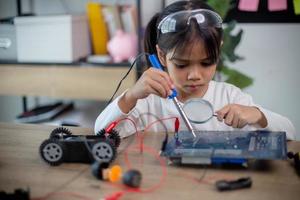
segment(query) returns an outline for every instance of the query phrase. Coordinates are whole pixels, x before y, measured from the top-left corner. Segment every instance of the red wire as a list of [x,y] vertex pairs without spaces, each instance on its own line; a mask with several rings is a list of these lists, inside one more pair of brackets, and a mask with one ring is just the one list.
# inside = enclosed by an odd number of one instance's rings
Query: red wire
[[[132,122],[135,128],[137,134],[136,135],[138,138],[139,143],[138,145],[141,153],[143,153],[144,146],[143,142],[145,134],[140,134],[137,129],[136,124],[132,119],[128,118],[123,118],[119,120],[118,119],[117,124],[122,121],[124,120],[128,120]],[[157,120],[156,120],[152,122],[145,128],[144,132],[146,133],[149,128],[153,125],[158,122],[162,122],[166,120],[175,119],[176,119],[175,124],[175,131],[178,130],[179,126],[179,122],[178,117],[167,117],[169,118],[164,118]],[[126,164],[128,168],[132,168],[130,162],[129,162],[126,150],[125,151],[125,164]]]
[[[132,123],[134,127],[136,132],[135,131],[137,139],[140,140],[140,144],[142,141],[141,134],[139,133],[136,125],[135,121],[129,118],[123,118],[118,120],[117,119],[116,124],[117,122],[116,127],[121,121],[128,120]],[[130,167],[131,169],[131,165],[128,159],[129,158],[125,158],[125,163],[129,169]],[[126,152],[127,150],[125,149],[124,151]],[[141,151],[142,153],[142,148]]]
[[116,126],[122,121],[127,120],[129,120],[133,125],[135,129],[136,136],[139,140],[141,136],[141,135],[138,130],[136,125],[135,121],[129,118],[121,118],[123,119],[119,119],[119,120],[115,122],[117,123]]
[[125,193],[125,191],[118,191],[120,192],[116,192],[109,196],[104,198],[104,200],[116,200],[123,196]]
[[[123,118],[121,119],[113,122],[107,127],[111,129],[110,130],[113,128],[122,121],[124,120],[128,120],[133,123],[134,126],[136,131],[136,136],[138,139],[139,143],[138,147],[139,147],[141,153],[145,150],[149,153],[153,155],[159,162],[161,166],[162,170],[162,175],[160,181],[155,185],[147,189],[136,189],[128,187],[127,186],[126,190],[117,192],[103,199],[108,200],[116,200],[123,196],[126,192],[132,192],[147,193],[152,192],[161,187],[165,180],[167,175],[166,165],[164,160],[158,155],[155,149],[144,145],[143,142],[143,137],[145,137],[138,132],[136,124],[132,119],[128,118]],[[69,192],[63,192],[57,193],[59,192],[55,193],[51,193],[46,195],[46,196],[38,198],[34,198],[34,200],[45,200],[53,196],[71,196],[75,198],[86,200],[90,200],[91,199],[87,197],[80,194]],[[179,122],[177,117],[168,117],[170,118],[165,118],[157,120],[151,123],[145,128],[145,132],[154,124],[158,122],[162,122],[162,121],[176,118],[175,127],[175,130],[178,129]],[[128,159],[128,149],[125,149],[125,162],[130,169],[131,165]],[[178,124],[177,126],[176,124],[177,122]]]
[[[111,195],[103,199],[108,200],[117,200],[127,192],[132,192],[145,194],[143,193],[149,193],[154,191],[158,189],[162,186],[166,179],[167,175],[166,165],[164,160],[159,156],[156,149],[144,145],[144,151],[152,155],[159,161],[162,171],[162,175],[158,183],[146,189],[134,188],[126,187],[125,185],[125,190],[114,193]],[[125,160],[126,159],[129,163],[128,158],[128,148],[124,153]],[[112,184],[119,187],[124,188],[124,186],[123,184],[113,183]]]
[[179,133],[178,132],[180,126],[180,123],[178,117],[176,117],[175,124],[175,133]]
[[132,123],[136,131],[136,135],[138,139],[139,143],[138,144],[140,148],[140,151],[142,154],[143,150],[143,142],[144,136],[148,129],[153,125],[158,122],[162,122],[166,120],[175,119],[174,130],[176,132],[178,132],[179,126],[179,121],[178,117],[167,117],[169,118],[164,118],[157,120],[154,121],[149,124],[144,130],[145,133],[144,134],[140,134],[140,133],[137,128],[135,121],[129,118],[123,118],[118,120],[111,123],[108,127],[112,127],[113,124],[113,127],[117,126],[121,121],[128,120]]
[[[159,161],[162,168],[162,172],[163,172],[160,180],[157,185],[155,185],[146,190],[147,189],[141,190],[139,191],[145,193],[149,192],[152,192],[160,187],[162,187],[161,186],[165,180],[167,175],[166,165],[164,160],[160,157],[154,148],[150,148],[150,147],[144,145],[144,148],[147,149],[148,152],[155,156],[158,161]],[[178,117],[167,117],[169,118],[164,118],[157,120],[156,120],[152,122],[145,128],[144,132],[147,133],[147,130],[153,125],[158,122],[162,122],[166,120],[175,119],[176,119],[175,124],[175,130],[177,129],[178,131],[179,123]],[[142,138],[146,135],[145,134],[141,136],[143,137]]]
[[152,122],[146,127],[144,131],[146,132],[151,126],[158,122],[162,122],[166,120],[174,119],[178,119],[178,117],[167,117],[169,118],[164,118],[157,120],[156,120]]
[[[135,189],[128,187],[122,192],[117,192],[113,194],[106,198],[104,199],[107,200],[115,200],[121,197],[126,192],[127,192],[150,193],[161,187],[166,179],[167,173],[165,161],[160,157],[155,149],[147,146],[143,144],[143,141],[144,135],[140,134],[137,129],[136,124],[132,119],[128,118],[124,118],[122,119],[117,121],[117,124],[122,121],[124,120],[128,120],[132,122],[135,128],[137,134],[136,135],[138,138],[139,143],[137,144],[136,148],[141,150],[140,151],[142,154],[144,150],[155,157],[159,162],[162,170],[162,174],[161,178],[158,183],[149,188],[145,189]],[[179,125],[179,121],[177,117],[168,117],[170,118],[165,118],[157,120],[151,123],[146,127],[144,131],[146,132],[151,126],[158,122],[163,122],[161,121],[172,119],[176,119],[175,124],[175,131],[178,130]],[[129,148],[127,148],[126,150],[125,148],[124,156],[125,162],[128,168],[132,168],[130,162],[128,158],[128,154]],[[114,183],[114,185],[119,186],[124,186],[119,184]]]
[[175,125],[175,131],[178,127],[179,129],[179,122],[178,117],[167,117],[169,118],[164,118],[157,120],[156,120],[152,122],[147,126],[146,127],[144,131],[146,133],[142,135],[141,137],[142,139],[141,138],[142,142],[144,137],[146,134],[148,129],[152,127],[151,126],[158,122],[162,122],[166,120],[175,119],[175,123],[174,127]]

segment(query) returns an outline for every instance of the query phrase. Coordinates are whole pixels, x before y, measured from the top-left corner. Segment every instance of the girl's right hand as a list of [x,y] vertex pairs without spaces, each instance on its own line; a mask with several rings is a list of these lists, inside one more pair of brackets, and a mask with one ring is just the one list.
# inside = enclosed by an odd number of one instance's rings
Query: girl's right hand
[[172,90],[174,87],[172,81],[167,73],[164,71],[159,70],[152,67],[145,71],[136,83],[128,92],[134,99],[142,99],[147,97],[151,94],[154,94],[159,96],[165,98],[172,94]]
[[138,99],[142,99],[147,97],[151,94],[154,94],[159,96],[165,98],[172,94],[172,90],[174,87],[172,81],[167,73],[158,69],[151,67],[145,71],[133,87],[128,90],[119,101],[119,105],[122,111],[126,113],[128,112],[135,106]]

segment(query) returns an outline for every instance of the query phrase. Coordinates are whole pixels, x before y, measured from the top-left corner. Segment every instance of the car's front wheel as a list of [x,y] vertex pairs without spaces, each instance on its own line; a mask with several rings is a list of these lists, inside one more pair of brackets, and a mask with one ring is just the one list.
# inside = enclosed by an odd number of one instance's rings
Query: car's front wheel
[[107,141],[102,141],[95,143],[92,148],[92,153],[95,160],[102,163],[102,162],[106,162],[109,163],[115,159],[116,154],[116,150],[114,145]]

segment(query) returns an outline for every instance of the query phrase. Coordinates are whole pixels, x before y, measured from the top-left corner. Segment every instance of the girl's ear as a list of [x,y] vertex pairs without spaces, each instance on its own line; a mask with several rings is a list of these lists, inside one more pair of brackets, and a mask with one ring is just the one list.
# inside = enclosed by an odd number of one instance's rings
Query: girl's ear
[[166,56],[164,52],[162,51],[158,45],[156,45],[156,49],[158,57],[159,60],[161,64],[165,67],[166,65]]

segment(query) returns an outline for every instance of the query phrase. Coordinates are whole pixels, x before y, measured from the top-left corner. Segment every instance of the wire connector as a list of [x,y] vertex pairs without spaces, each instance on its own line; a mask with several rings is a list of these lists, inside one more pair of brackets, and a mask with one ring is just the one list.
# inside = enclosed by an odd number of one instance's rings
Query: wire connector
[[124,192],[117,192],[109,196],[104,198],[103,200],[117,200],[121,197],[123,196]]
[[115,121],[111,123],[105,130],[106,133],[110,133],[113,128],[115,128],[115,126],[116,126],[118,122],[116,121]]

